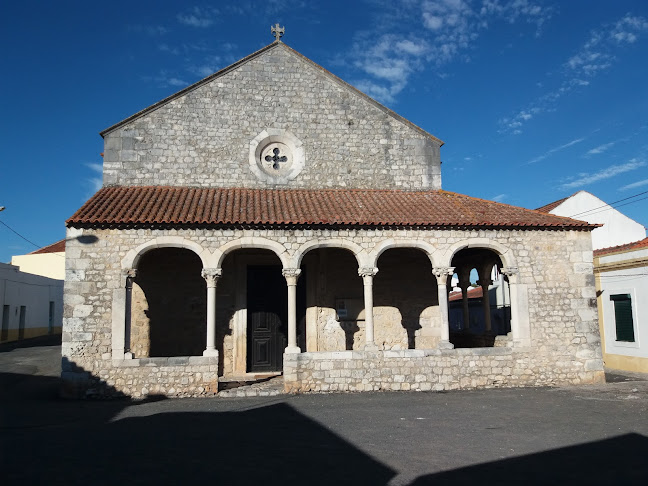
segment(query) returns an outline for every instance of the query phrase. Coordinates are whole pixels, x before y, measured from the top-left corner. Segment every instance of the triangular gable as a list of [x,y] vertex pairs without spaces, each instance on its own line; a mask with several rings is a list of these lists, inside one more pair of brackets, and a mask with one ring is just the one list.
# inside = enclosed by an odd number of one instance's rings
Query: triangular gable
[[111,132],[137,119],[150,113],[174,100],[180,98],[188,93],[229,73],[246,63],[261,56],[272,49],[281,48],[290,53],[317,70],[342,87],[371,104],[389,116],[415,130],[443,146],[444,142],[388,108],[308,58],[280,41],[276,41],[217,72],[140,111],[100,132],[100,136],[104,137]]

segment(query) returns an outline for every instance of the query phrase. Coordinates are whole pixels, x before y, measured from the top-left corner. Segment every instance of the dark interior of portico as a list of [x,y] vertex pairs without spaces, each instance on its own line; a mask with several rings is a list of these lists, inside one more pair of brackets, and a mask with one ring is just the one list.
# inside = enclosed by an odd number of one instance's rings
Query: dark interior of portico
[[504,336],[510,332],[510,294],[507,281],[501,276],[499,271],[503,266],[499,255],[490,249],[482,248],[467,248],[456,253],[451,264],[455,269],[454,283],[461,289],[461,293],[451,293],[449,299],[450,342],[457,348],[492,347],[497,345],[497,336]]

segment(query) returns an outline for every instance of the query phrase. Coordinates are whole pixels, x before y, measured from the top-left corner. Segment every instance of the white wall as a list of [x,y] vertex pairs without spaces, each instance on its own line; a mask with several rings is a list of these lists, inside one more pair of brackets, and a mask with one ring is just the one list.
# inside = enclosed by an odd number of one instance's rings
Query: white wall
[[[648,266],[632,268],[626,268],[610,271],[601,272],[600,277],[602,293],[601,300],[603,311],[603,323],[605,339],[605,352],[609,354],[648,358]],[[635,342],[622,342],[616,341],[616,333],[614,304],[609,297],[614,294],[631,294]],[[609,264],[614,262],[619,263],[621,256],[626,260],[634,260],[648,257],[648,250],[644,249],[615,255],[603,256],[599,259],[601,265]]]
[[592,211],[585,214],[581,213],[605,206],[605,202],[593,195],[585,191],[580,191],[566,200],[549,213],[560,216],[572,217],[575,219],[584,220],[590,223],[603,224],[603,227],[597,228],[592,231],[592,244],[594,250],[620,245],[641,240],[646,237],[646,231],[643,226],[615,209]]
[[[54,310],[52,326],[54,332],[60,332],[62,324],[63,306],[63,281],[35,275],[19,271],[18,267],[8,264],[0,263],[0,329],[7,329],[8,338],[2,341],[10,341],[18,338],[21,305],[25,307],[25,318],[24,337],[27,338],[48,333],[50,325],[50,302],[54,302]],[[8,316],[8,322],[4,322],[4,316]],[[8,305],[8,314],[4,310]]]
[[53,253],[29,254],[12,256],[11,264],[20,267],[20,271],[32,274],[48,277],[54,279],[65,280],[65,252],[51,252]]

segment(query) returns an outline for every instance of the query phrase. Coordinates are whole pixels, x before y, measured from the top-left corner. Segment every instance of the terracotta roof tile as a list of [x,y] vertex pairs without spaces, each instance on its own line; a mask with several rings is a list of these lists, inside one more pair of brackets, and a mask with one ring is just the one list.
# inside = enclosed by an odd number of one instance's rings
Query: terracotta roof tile
[[565,201],[572,196],[569,196],[550,203],[536,209],[536,211],[539,211],[544,213],[548,213],[554,209]]
[[59,241],[39,249],[30,253],[31,254],[40,254],[60,252],[65,252],[65,239]]
[[326,190],[215,188],[202,188],[155,186],[134,187],[118,186],[101,189],[67,221],[68,226],[85,225],[171,224],[192,225],[339,225],[394,226],[473,227],[517,227],[589,230],[597,226],[585,222],[467,196],[442,190],[419,192],[387,190],[330,189]]
[[601,256],[603,255],[632,250],[636,250],[642,248],[648,248],[648,238],[645,239],[630,243],[596,250],[594,252],[594,256]]
[[[483,290],[481,286],[469,288],[467,294],[469,299],[473,299],[482,298],[483,294]],[[462,291],[454,291],[450,293],[448,298],[449,302],[463,300]]]

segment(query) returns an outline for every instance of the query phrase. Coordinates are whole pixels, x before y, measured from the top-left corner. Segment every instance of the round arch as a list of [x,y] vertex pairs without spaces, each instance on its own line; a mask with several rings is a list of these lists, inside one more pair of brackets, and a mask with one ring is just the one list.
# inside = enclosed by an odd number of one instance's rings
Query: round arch
[[319,240],[315,240],[305,243],[296,251],[291,260],[294,264],[294,268],[299,268],[305,254],[314,249],[319,248],[342,248],[351,251],[354,255],[357,261],[359,267],[363,267],[368,260],[364,251],[359,245],[347,240],[339,238],[332,238],[334,239]]
[[489,249],[497,253],[501,260],[504,267],[517,267],[517,262],[511,250],[503,245],[487,238],[473,238],[475,239],[464,240],[454,244],[443,254],[441,264],[449,267],[455,254],[461,250],[471,248],[478,248]]
[[437,263],[438,258],[435,256],[437,253],[437,249],[431,244],[423,240],[403,239],[388,239],[378,244],[368,256],[369,266],[376,267],[380,255],[389,249],[396,248],[412,248],[422,250],[428,257],[434,269]]
[[258,237],[244,237],[229,242],[223,245],[215,251],[213,257],[210,261],[214,268],[221,268],[224,258],[231,252],[240,249],[266,249],[275,253],[280,260],[284,268],[291,268],[290,265],[291,262],[286,249],[283,245],[278,242],[264,238]]
[[121,262],[122,269],[136,268],[141,257],[150,250],[162,248],[180,248],[187,249],[196,253],[201,260],[204,268],[208,268],[209,258],[209,252],[204,249],[200,244],[182,237],[174,236],[166,236],[153,239],[129,251]]

